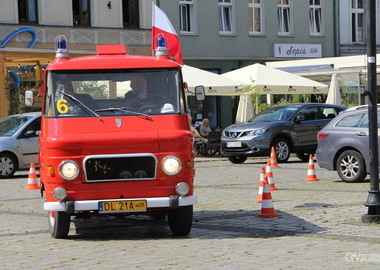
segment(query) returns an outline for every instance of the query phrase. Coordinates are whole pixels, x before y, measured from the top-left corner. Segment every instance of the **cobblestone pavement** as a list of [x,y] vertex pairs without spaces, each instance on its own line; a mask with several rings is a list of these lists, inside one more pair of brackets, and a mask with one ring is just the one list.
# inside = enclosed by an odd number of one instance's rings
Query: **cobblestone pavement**
[[47,229],[47,216],[43,210],[43,202],[38,190],[24,190],[27,180],[27,170],[12,179],[0,179],[0,269],[343,269],[380,269],[380,225],[362,223],[360,219],[362,214],[366,214],[368,209],[363,204],[368,196],[369,182],[350,184],[341,182],[336,173],[320,169],[316,164],[316,173],[320,181],[310,182],[303,181],[307,174],[307,163],[302,163],[295,159],[279,168],[273,169],[274,180],[279,190],[272,192],[275,211],[282,216],[273,218],[257,218],[262,205],[254,202],[257,197],[260,168],[266,165],[261,159],[249,159],[243,164],[232,164],[224,158],[203,159],[197,157],[196,168],[196,194],[200,197],[195,207],[193,229],[188,237],[177,238],[172,236],[165,220],[148,220],[144,218],[134,218],[106,220],[98,219],[86,224],[77,222],[77,227],[72,225],[68,239],[60,240],[51,238]]

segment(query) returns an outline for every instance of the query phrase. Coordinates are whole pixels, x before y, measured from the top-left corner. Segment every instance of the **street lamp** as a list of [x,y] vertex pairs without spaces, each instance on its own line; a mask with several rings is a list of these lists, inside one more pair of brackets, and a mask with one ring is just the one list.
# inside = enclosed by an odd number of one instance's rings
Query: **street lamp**
[[368,105],[369,133],[369,144],[370,166],[370,188],[367,200],[364,205],[368,207],[368,213],[361,217],[362,222],[369,223],[375,222],[376,223],[380,223],[380,201],[379,178],[378,138],[377,113],[377,82],[376,59],[376,1],[372,0],[366,0],[366,6],[367,40],[367,52],[368,88],[366,92],[368,96]]

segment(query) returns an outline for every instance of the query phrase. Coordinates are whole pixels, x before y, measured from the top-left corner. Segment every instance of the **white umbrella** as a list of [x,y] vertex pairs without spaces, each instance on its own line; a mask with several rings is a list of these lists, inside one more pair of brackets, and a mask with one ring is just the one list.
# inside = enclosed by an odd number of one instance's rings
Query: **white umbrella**
[[341,104],[341,97],[339,83],[337,74],[333,74],[331,78],[331,80],[328,93],[327,98],[325,103],[330,104],[342,105]]
[[182,67],[183,78],[184,82],[186,82],[190,91],[194,91],[195,86],[203,85],[205,88],[205,95],[240,95],[244,92],[243,88],[247,86],[247,85],[237,80],[229,78],[207,71],[197,68],[186,65]]
[[255,87],[256,91],[263,94],[306,94],[327,93],[327,86],[323,84],[300,76],[277,69],[258,64],[254,64],[222,74],[223,76],[237,80]]
[[239,101],[236,117],[236,123],[241,123],[245,122],[250,119],[253,115],[252,99],[251,95],[241,95]]

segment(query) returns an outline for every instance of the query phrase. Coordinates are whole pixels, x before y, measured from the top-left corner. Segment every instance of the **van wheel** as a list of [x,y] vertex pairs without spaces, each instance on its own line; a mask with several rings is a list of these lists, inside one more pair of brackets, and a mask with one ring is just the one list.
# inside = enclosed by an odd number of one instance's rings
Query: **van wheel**
[[279,163],[286,163],[290,156],[290,144],[286,139],[282,138],[279,138],[275,140],[272,146],[275,147],[275,151],[278,164]]
[[193,205],[188,205],[190,206],[184,206],[177,208],[179,209],[169,211],[168,214],[168,220],[171,231],[174,235],[179,236],[185,236],[189,234],[191,230],[193,218]]
[[16,171],[18,166],[17,164],[17,160],[12,154],[6,153],[1,153],[0,156],[0,178],[8,178],[13,176]]
[[230,156],[232,157],[228,157],[229,161],[234,164],[240,164],[245,162],[247,158],[248,157],[242,156]]
[[70,227],[70,215],[64,212],[51,211],[49,212],[48,213],[48,219],[49,231],[52,237],[57,238],[66,238],[68,235]]
[[339,177],[345,182],[360,182],[365,179],[367,174],[364,160],[361,154],[356,151],[352,150],[348,150],[339,155],[337,161],[336,166]]

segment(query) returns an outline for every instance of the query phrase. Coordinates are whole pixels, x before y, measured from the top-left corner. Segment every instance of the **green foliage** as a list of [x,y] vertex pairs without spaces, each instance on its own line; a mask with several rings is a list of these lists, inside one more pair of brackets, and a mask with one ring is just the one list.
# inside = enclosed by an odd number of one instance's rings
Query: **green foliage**
[[[286,95],[278,95],[276,96],[281,98],[273,105],[287,104],[292,103],[308,103],[312,102],[311,95],[309,94],[290,94]],[[266,95],[260,94],[257,89],[258,88],[252,87],[251,88],[252,92],[251,96],[252,100],[252,105],[254,108],[254,114],[256,114],[264,110],[270,106],[266,103]],[[318,94],[314,95],[314,102],[324,102],[326,98],[326,94]]]
[[77,82],[76,89],[77,93],[85,94],[89,94],[90,95],[94,98],[106,98],[107,96],[108,85],[104,83],[105,84],[100,84],[99,82],[93,81],[85,81],[81,82]]

